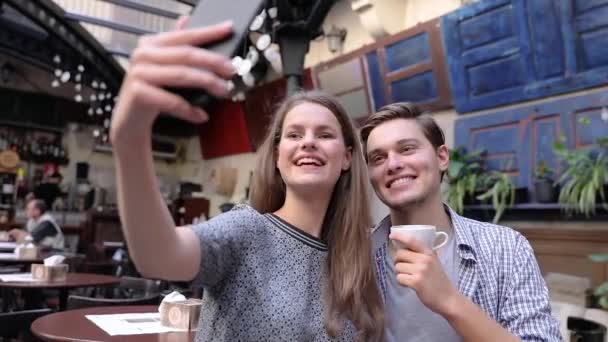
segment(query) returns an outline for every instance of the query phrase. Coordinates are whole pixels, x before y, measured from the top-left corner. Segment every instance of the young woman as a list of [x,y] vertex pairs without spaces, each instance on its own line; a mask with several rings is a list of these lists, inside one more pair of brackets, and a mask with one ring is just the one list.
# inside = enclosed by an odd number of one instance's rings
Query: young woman
[[367,202],[365,164],[355,131],[343,108],[332,98],[320,93],[302,93],[287,99],[277,111],[265,141],[258,152],[259,161],[252,190],[252,207],[243,205],[197,226],[176,228],[158,190],[154,174],[150,142],[152,122],[161,111],[196,122],[206,120],[206,113],[163,88],[170,87],[200,87],[218,96],[225,93],[225,81],[233,72],[228,61],[207,51],[192,47],[225,37],[230,31],[230,24],[166,33],[142,39],[134,54],[120,94],[111,129],[111,138],[115,151],[119,207],[124,231],[134,262],[143,276],[173,280],[194,280],[205,292],[197,341],[323,341],[335,338],[342,341],[373,341],[382,339],[383,309],[373,272],[369,235],[370,220]]

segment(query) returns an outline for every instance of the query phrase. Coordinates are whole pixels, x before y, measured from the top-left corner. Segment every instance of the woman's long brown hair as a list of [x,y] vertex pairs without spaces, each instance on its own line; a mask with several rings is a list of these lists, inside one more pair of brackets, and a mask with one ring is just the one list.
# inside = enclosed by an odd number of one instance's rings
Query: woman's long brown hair
[[372,263],[370,234],[371,220],[368,203],[367,179],[362,151],[352,122],[341,105],[331,96],[316,91],[299,93],[286,99],[276,112],[266,137],[258,152],[257,165],[252,185],[251,202],[252,206],[261,213],[275,212],[283,206],[286,194],[285,186],[276,166],[278,145],[281,139],[283,122],[286,115],[292,108],[302,103],[312,103],[320,105],[331,111],[340,123],[346,148],[352,148],[352,160],[350,169],[342,173],[336,184],[323,222],[322,235],[328,245],[328,255],[326,267],[328,278],[324,293],[325,313],[325,327],[329,336],[336,337],[343,328],[342,324],[344,319],[351,320],[359,332],[358,339],[362,341],[378,341],[382,339],[384,324],[384,315],[383,304],[377,287]]

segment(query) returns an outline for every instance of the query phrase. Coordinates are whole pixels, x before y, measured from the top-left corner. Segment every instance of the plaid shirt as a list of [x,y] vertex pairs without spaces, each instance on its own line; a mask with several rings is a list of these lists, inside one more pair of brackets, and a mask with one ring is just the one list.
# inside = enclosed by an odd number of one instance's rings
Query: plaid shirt
[[[517,232],[509,228],[466,218],[458,215],[446,205],[450,215],[456,243],[457,254],[460,260],[458,271],[459,280],[458,285],[459,290],[503,327],[524,341],[562,341],[557,320],[552,316],[547,288],[538,266],[532,249],[527,239]],[[374,256],[379,284],[384,299],[386,300],[387,287],[387,277],[395,275],[387,273],[384,261],[388,256],[388,237],[390,230],[390,216],[386,216],[373,230]]]

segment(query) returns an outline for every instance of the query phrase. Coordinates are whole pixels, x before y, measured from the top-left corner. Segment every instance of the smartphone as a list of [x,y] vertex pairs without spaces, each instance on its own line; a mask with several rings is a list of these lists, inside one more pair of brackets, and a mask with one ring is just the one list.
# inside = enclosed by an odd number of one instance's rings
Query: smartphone
[[[200,0],[194,9],[185,28],[191,28],[207,26],[220,23],[229,20],[233,22],[233,34],[224,40],[215,42],[201,47],[223,55],[230,59],[239,53],[239,48],[243,47],[243,42],[247,37],[250,24],[263,7],[265,0]],[[175,88],[171,90],[182,96],[192,104],[204,108],[211,104],[214,100],[213,96],[200,89],[193,89]]]

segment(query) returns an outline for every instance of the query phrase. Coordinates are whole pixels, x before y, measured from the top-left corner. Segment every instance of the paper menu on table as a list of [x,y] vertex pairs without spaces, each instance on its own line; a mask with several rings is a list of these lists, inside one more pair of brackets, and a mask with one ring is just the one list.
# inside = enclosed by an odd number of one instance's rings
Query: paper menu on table
[[33,279],[32,275],[29,271],[28,273],[24,273],[4,274],[0,275],[0,281],[5,282],[28,282],[39,281],[34,279]]
[[0,249],[3,250],[13,250],[16,248],[17,244],[16,242],[2,241],[0,239]]
[[160,322],[160,313],[156,312],[150,313],[133,313],[117,314],[95,315],[86,315],[85,317],[91,321],[111,336],[123,335],[152,334],[170,332],[180,332],[181,330],[162,326]]

